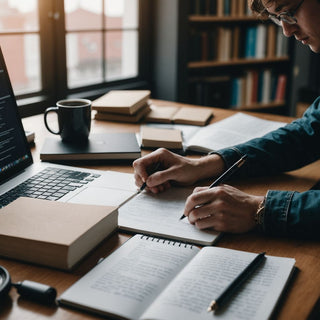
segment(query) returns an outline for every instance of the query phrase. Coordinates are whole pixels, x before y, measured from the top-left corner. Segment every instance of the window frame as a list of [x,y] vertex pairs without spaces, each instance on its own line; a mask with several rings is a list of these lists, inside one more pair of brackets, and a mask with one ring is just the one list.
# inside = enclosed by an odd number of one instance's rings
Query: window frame
[[[151,68],[151,23],[152,1],[144,0],[140,0],[139,7],[138,45],[139,49],[138,60],[138,76],[133,78],[113,81],[108,82],[104,81],[100,83],[76,88],[68,88],[67,83],[66,44],[65,18],[64,11],[64,0],[49,0],[43,1],[39,0],[38,5],[40,46],[41,66],[41,74],[42,90],[38,92],[16,95],[18,105],[21,117],[25,117],[41,113],[48,107],[54,105],[57,100],[68,98],[72,98],[76,97],[81,98],[94,99],[111,90],[116,89],[150,89],[151,83],[151,76],[150,72]],[[102,27],[105,33],[105,26]]]

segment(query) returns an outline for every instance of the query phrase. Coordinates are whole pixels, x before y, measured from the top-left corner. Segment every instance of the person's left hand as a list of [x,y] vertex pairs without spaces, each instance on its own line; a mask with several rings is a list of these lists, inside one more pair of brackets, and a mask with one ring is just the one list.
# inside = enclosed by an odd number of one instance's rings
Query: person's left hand
[[254,219],[255,214],[260,204],[264,198],[263,196],[256,196],[247,194],[229,185],[221,185],[210,189],[207,187],[199,187],[195,188],[193,193],[187,199],[185,207],[184,215],[187,216],[190,222],[200,229],[212,228],[217,231],[222,232],[243,233],[255,228],[256,225]]

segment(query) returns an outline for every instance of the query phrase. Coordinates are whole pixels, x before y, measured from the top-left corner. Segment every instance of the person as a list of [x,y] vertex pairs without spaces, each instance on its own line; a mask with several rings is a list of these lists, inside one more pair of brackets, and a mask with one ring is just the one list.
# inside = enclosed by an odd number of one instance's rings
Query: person
[[[172,185],[191,185],[203,179],[213,178],[218,176],[242,156],[247,155],[246,164],[234,175],[239,178],[271,175],[300,168],[315,161],[320,158],[320,96],[312,104],[306,111],[302,117],[283,127],[269,133],[264,136],[230,148],[223,149],[198,159],[191,159],[172,153],[165,149],[159,149],[137,160],[133,163],[136,185],[140,186],[146,181],[148,191],[155,193],[161,192],[167,189]],[[258,196],[245,193],[225,183],[214,188],[202,187],[195,188],[193,193],[187,198],[184,211],[190,222],[200,229],[212,228],[218,231],[234,233],[244,233],[256,228],[267,234],[298,237],[307,237],[320,238],[320,190],[310,190],[303,192],[269,190],[265,196]],[[269,18],[282,28],[284,35],[288,37],[293,36],[316,53],[320,53],[320,0],[294,0],[290,1],[280,0],[248,0],[251,10],[261,16]],[[160,171],[151,174],[147,173],[156,163],[160,163],[162,167]]]

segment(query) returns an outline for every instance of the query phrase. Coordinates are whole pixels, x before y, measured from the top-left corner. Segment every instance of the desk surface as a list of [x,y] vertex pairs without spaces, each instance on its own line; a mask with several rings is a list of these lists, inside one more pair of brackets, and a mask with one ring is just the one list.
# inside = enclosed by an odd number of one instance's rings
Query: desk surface
[[[320,243],[312,241],[270,237],[254,233],[240,235],[225,235],[217,245],[222,247],[255,252],[266,251],[269,255],[289,257],[295,258],[298,271],[289,285],[289,289],[280,301],[276,313],[277,319],[306,319],[314,306],[320,294],[320,274],[319,270],[320,262]],[[127,239],[128,235],[117,233],[104,241],[80,263],[78,267],[71,272],[67,272],[6,259],[0,259],[0,264],[10,271],[13,283],[26,279],[45,283],[55,287],[59,295],[94,266],[100,258],[109,254],[119,246]],[[316,181],[320,180],[320,161],[311,165],[287,174],[275,177],[267,177],[234,182],[233,185],[253,194],[264,194],[268,189],[304,191],[310,188]],[[99,317],[64,308],[42,306],[32,302],[20,299],[15,289],[11,289],[9,296],[0,307],[0,319],[81,319],[98,319]],[[22,119],[26,130],[34,130],[36,135],[35,146],[31,150],[35,161],[39,161],[39,152],[45,137],[50,135],[46,130],[43,123],[43,115]],[[126,124],[98,121],[92,120],[92,132],[118,131],[139,132],[139,124]],[[133,172],[131,165],[127,163],[109,163],[89,166],[93,168],[103,170],[115,170],[125,172]],[[211,122],[218,121],[232,114],[233,111],[212,108],[215,116]],[[292,118],[282,116],[259,114],[253,114],[266,119],[290,122]],[[159,105],[168,105],[168,102],[154,101]]]

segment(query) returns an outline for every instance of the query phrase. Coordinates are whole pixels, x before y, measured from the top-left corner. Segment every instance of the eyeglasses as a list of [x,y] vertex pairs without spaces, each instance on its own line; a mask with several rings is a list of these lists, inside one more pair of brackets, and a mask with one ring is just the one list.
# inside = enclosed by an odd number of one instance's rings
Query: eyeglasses
[[266,10],[267,15],[268,13],[268,18],[273,21],[276,25],[281,26],[282,26],[282,22],[284,22],[288,24],[293,25],[297,23],[297,19],[294,16],[298,10],[301,6],[304,1],[305,0],[301,0],[303,1],[300,1],[296,8],[291,11],[285,11],[277,15],[270,13]]

